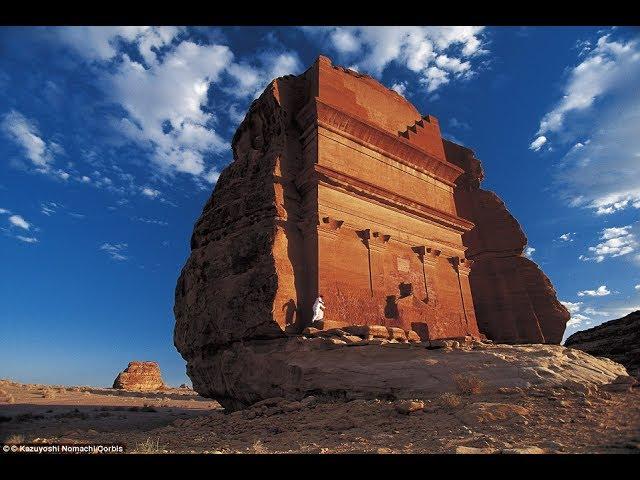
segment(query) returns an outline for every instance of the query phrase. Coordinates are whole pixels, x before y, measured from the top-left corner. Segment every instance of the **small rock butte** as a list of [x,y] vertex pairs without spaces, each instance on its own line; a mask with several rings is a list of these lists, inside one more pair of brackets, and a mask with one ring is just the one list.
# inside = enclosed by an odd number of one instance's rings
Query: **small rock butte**
[[151,361],[134,361],[129,363],[126,369],[118,375],[113,384],[113,388],[134,391],[152,391],[165,389],[166,387],[163,381],[158,363]]

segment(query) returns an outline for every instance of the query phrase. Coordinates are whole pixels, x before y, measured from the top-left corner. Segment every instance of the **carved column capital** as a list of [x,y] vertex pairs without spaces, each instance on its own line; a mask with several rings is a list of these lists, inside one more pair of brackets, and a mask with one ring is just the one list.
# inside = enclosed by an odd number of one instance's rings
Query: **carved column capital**
[[320,220],[318,227],[318,234],[332,239],[336,239],[344,222],[343,220],[337,220],[329,216],[325,216]]
[[370,229],[362,229],[364,230],[359,230],[355,232],[356,234],[360,239],[363,244],[368,248],[369,248],[370,244],[371,233]]
[[468,276],[470,272],[473,261],[462,257],[455,256],[447,258],[453,267],[460,275],[464,275]]
[[381,233],[382,232],[374,231],[369,239],[369,247],[375,250],[380,251],[384,251],[386,248],[389,241],[391,237],[390,235]]

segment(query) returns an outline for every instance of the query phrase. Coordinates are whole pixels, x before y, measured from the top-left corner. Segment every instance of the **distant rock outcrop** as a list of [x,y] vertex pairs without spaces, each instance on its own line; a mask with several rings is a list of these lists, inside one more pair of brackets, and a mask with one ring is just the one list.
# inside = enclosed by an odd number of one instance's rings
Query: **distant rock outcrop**
[[115,389],[119,389],[137,391],[152,391],[165,389],[166,387],[161,376],[159,365],[157,362],[149,361],[139,362],[141,361],[134,361],[129,363],[127,368],[117,376],[112,387]]
[[567,347],[579,349],[596,356],[607,357],[625,366],[629,374],[640,379],[640,309],[622,318],[609,321],[595,327],[575,333],[568,337],[564,345]]

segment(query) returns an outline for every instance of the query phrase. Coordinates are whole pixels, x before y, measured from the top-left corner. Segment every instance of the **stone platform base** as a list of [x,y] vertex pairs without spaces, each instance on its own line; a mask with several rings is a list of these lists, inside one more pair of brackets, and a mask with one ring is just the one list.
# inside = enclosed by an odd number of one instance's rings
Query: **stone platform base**
[[188,365],[188,371],[196,391],[203,396],[214,398],[229,410],[236,410],[265,399],[279,397],[297,401],[308,395],[325,395],[343,398],[371,398],[396,399],[427,398],[447,392],[458,393],[461,387],[470,383],[489,389],[542,386],[589,390],[627,376],[624,366],[604,358],[597,358],[583,352],[554,345],[515,345],[493,344],[474,341],[466,344],[455,341],[421,342],[407,342],[378,338],[349,342],[334,336],[322,337],[293,336],[288,338],[239,342]]

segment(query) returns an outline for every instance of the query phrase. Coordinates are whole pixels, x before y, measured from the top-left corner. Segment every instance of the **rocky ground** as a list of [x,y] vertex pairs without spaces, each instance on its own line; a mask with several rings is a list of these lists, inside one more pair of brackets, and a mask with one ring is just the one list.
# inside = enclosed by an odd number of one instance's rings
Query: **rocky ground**
[[480,382],[463,383],[454,391],[415,401],[354,400],[308,397],[299,402],[276,399],[265,400],[246,409],[227,414],[217,402],[202,398],[190,390],[176,389],[150,393],[138,393],[88,387],[59,387],[23,384],[5,380],[0,382],[0,442],[71,443],[123,443],[129,453],[502,453],[640,453],[640,388],[626,388],[611,392],[595,387],[581,389],[555,388],[488,388]]

